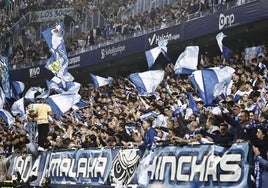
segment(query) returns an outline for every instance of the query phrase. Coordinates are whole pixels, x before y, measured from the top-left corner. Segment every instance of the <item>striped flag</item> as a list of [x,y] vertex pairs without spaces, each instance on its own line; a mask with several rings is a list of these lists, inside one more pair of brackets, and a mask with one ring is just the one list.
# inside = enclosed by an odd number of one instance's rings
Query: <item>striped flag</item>
[[151,68],[155,62],[161,52],[165,56],[168,61],[171,61],[170,58],[167,53],[167,48],[168,40],[161,40],[163,41],[159,41],[158,46],[145,52],[146,58],[147,60],[148,68]]
[[199,50],[199,46],[187,46],[184,51],[179,56],[175,64],[174,68],[175,74],[190,74],[194,71],[197,70],[198,60]]
[[65,81],[72,81],[74,80],[73,76],[69,73],[67,68],[68,66],[68,61],[65,44],[63,38],[63,32],[64,34],[63,28],[63,24],[61,23],[57,23],[55,27],[50,28],[42,32],[42,34],[51,52],[51,56],[48,60],[46,64],[46,68],[48,69],[58,77]]
[[6,98],[10,98],[11,96],[11,92],[9,91],[11,91],[9,75],[9,67],[8,58],[0,55],[0,79],[2,88]]
[[112,77],[105,78],[100,76],[95,75],[91,73],[90,76],[94,85],[95,88],[98,88],[106,85],[110,85],[112,83],[113,79]]
[[164,77],[164,70],[151,70],[153,71],[148,71],[140,73],[134,73],[129,76],[131,80],[139,91],[141,93],[150,93],[154,92],[159,85],[162,81]]
[[233,74],[235,70],[232,68],[227,66],[225,67],[214,67],[214,68],[198,70],[193,72],[190,78],[190,80],[197,88],[200,96],[204,103],[205,104],[212,104],[213,101],[216,96],[215,97],[215,92],[216,90],[218,94],[226,91],[225,88],[227,87],[231,80]]
[[225,39],[226,35],[222,32],[218,34],[217,33],[216,38],[217,42],[221,52],[222,52],[223,55],[226,60],[228,60],[230,57],[231,50],[222,43],[224,37]]
[[59,119],[61,115],[70,109],[77,103],[80,101],[81,97],[79,94],[55,94],[50,96],[46,99],[45,99],[48,104],[49,104],[52,109],[53,112],[55,112],[57,120],[58,119]]

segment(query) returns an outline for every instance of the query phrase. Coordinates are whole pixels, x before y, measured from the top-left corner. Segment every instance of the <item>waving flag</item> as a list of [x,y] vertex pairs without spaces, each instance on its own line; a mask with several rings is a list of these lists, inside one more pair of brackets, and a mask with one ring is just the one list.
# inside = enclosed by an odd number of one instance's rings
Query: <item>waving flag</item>
[[264,46],[255,46],[253,47],[249,47],[245,48],[245,59],[246,63],[252,58],[257,58],[259,54],[262,54],[264,50]]
[[62,94],[78,94],[78,93],[80,89],[81,84],[77,82],[67,82],[66,84],[66,88],[63,92],[62,90]]
[[141,73],[134,73],[129,76],[131,80],[139,91],[141,93],[150,93],[155,91],[155,90],[159,85],[162,81],[164,77],[164,70],[151,70],[153,71],[148,71]]
[[58,23],[55,27],[50,28],[42,32],[43,37],[44,37],[49,48],[51,52],[51,56],[48,60],[46,64],[46,68],[48,69],[57,76],[62,79],[66,81],[73,81],[74,79],[67,69],[68,65],[68,61],[65,44],[64,45],[63,34],[64,32],[62,23]]
[[86,101],[80,100],[79,102],[72,106],[72,109],[75,110],[82,109],[88,107],[89,107],[89,105]]
[[168,43],[168,40],[163,40],[159,42],[158,46],[145,52],[146,57],[148,65],[148,68],[151,68],[155,62],[160,53],[162,52],[162,53],[170,62],[170,59],[167,53],[167,47],[166,47]]
[[2,109],[3,108],[6,101],[5,96],[5,94],[2,88],[0,86],[0,109]]
[[222,52],[223,55],[226,60],[228,60],[230,56],[231,51],[230,50],[229,48],[225,46],[222,42],[224,37],[225,37],[227,36],[223,34],[223,32],[222,32],[218,34],[217,33],[216,39],[221,52]]
[[11,97],[10,94],[11,94],[10,89],[9,71],[9,69],[8,58],[0,55],[0,79],[2,88],[6,98],[10,98]]
[[185,51],[180,54],[178,58],[174,67],[175,74],[190,74],[194,71],[197,70],[198,61],[199,47],[200,46],[189,46],[187,47],[186,47]]
[[18,100],[13,103],[11,107],[11,112],[14,116],[19,115],[20,115],[21,119],[23,119],[27,117],[25,109],[24,98],[22,98]]
[[78,94],[78,93],[80,89],[81,84],[77,82],[64,82],[64,86],[63,87],[63,83],[62,81],[58,82],[56,81],[58,80],[53,79],[49,81],[47,79],[46,81],[49,92],[54,91],[58,94]]
[[189,108],[191,108],[194,114],[198,114],[199,113],[199,109],[197,107],[196,102],[193,97],[192,92],[189,92],[188,97],[189,95]]
[[46,101],[51,107],[53,112],[55,112],[57,120],[58,119],[59,119],[61,115],[70,109],[77,103],[80,101],[81,97],[79,94],[66,94],[68,95],[62,94],[55,94],[57,95],[52,95],[47,98]]
[[94,85],[95,88],[98,88],[109,84],[110,85],[113,80],[114,79],[110,77],[106,78],[92,74],[90,74],[90,76]]
[[[204,69],[196,71],[193,72],[190,78],[190,80],[197,88],[199,92],[201,98],[204,102],[204,104],[212,104],[213,101],[215,97],[215,92],[216,90],[218,94],[223,92],[226,90],[224,90],[228,85],[230,82],[233,74],[235,70],[233,68],[226,66],[226,67],[219,68],[221,67],[216,67],[209,69]],[[223,85],[226,86],[226,87],[222,87]],[[221,86],[222,89],[220,89]]]
[[19,95],[22,94],[25,88],[25,84],[23,82],[19,81],[14,81],[12,82],[13,94],[16,99],[19,98]]
[[11,112],[6,111],[8,110],[0,109],[0,118],[4,120],[8,125],[13,125],[15,122],[15,118],[9,113]]
[[43,88],[37,87],[33,87],[29,88],[27,92],[25,94],[24,98],[29,100],[33,102],[34,102],[37,97],[38,96],[40,95],[41,96],[45,94],[45,90]]

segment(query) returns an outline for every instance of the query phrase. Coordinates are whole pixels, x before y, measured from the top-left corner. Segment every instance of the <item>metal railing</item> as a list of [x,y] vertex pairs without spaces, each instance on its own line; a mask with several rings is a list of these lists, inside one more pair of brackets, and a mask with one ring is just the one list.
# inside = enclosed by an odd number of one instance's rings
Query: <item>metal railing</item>
[[134,17],[135,15],[140,14],[153,8],[163,8],[167,5],[173,5],[179,3],[181,3],[181,0],[137,0],[135,4],[130,7],[129,7],[121,13],[121,20],[122,20],[126,19],[130,17]]
[[[97,49],[108,45],[113,44],[116,42],[125,40],[152,32],[156,31],[160,29],[157,25],[155,27],[149,30],[144,30],[139,33],[136,33],[132,35],[121,35],[117,37],[114,37],[113,40],[108,40],[104,42],[93,45],[76,52],[72,52],[68,54],[69,56],[74,55],[80,54],[80,53],[89,51]],[[245,4],[257,1],[260,1],[258,0],[235,0],[237,1],[232,1],[225,4],[226,5],[221,5],[221,9],[227,9],[231,8]],[[200,18],[205,16],[209,13],[205,12],[199,12],[194,14],[188,15],[183,19],[183,23],[185,21],[191,21],[191,20]],[[15,69],[31,67],[32,66],[42,65],[45,64],[45,61],[37,61],[39,62],[34,62],[23,64],[25,65],[16,66],[16,68]],[[93,26],[95,26],[88,18],[87,21],[85,21],[77,27],[82,28],[81,31],[85,31],[86,27],[82,24]],[[177,20],[173,20],[172,22],[167,23],[167,27],[169,27],[179,23],[181,22]],[[76,25],[72,23],[71,28],[71,34],[77,35],[74,32]],[[218,11],[210,11],[209,14],[217,13],[216,12]],[[101,21],[96,25],[100,26],[102,21]]]

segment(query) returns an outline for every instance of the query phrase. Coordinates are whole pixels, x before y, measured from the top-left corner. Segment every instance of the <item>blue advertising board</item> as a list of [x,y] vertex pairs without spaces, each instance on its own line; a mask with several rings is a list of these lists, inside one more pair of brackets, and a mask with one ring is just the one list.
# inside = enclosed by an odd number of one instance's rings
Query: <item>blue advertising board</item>
[[[173,26],[169,27],[132,38],[105,46],[89,51],[70,56],[69,57],[69,69],[73,69],[87,67],[98,64],[114,61],[131,56],[132,55],[145,53],[145,51],[157,46],[159,40],[168,39],[169,44],[180,44],[180,42],[189,40],[211,34],[215,34],[215,35],[221,31],[230,30],[237,27],[263,20],[267,20],[268,16],[268,1],[264,0],[254,1],[254,2],[224,10],[218,10],[218,12],[210,15],[206,15],[192,20],[182,22]],[[12,81],[16,80],[27,81],[35,79],[46,79],[49,74],[47,71],[43,70],[43,66],[38,66],[25,69],[13,70],[10,71],[10,78]]]

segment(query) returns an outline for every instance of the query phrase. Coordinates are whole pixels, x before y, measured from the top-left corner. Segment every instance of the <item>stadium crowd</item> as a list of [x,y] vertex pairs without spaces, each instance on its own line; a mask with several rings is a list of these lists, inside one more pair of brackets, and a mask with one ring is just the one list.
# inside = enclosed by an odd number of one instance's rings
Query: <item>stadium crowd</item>
[[[224,98],[219,96],[213,101],[217,107],[205,106],[196,89],[190,81],[188,75],[174,75],[173,64],[168,64],[165,68],[165,78],[156,89],[157,96],[140,96],[138,91],[128,78],[123,77],[115,78],[111,84],[96,88],[91,83],[80,88],[79,92],[83,100],[89,105],[82,108],[73,108],[62,115],[60,119],[56,119],[53,113],[45,114],[49,127],[47,137],[43,139],[43,144],[39,151],[50,151],[86,149],[94,147],[105,148],[117,147],[147,149],[153,148],[158,146],[196,144],[214,144],[229,147],[234,143],[247,141],[252,144],[255,157],[259,157],[263,161],[267,160],[268,146],[267,142],[268,114],[268,94],[266,68],[268,64],[267,44],[264,44],[264,52],[256,57],[252,57],[246,65],[243,51],[234,51],[229,61],[224,60],[222,56],[211,57],[207,55],[203,56],[203,60],[199,67],[200,69],[209,67],[229,65],[235,69],[232,80],[229,94]],[[30,103],[27,107],[28,113],[28,118],[22,121],[17,115],[15,125],[9,125],[1,119],[0,149],[2,153],[7,155],[17,153],[24,155],[28,153],[37,155],[38,151],[34,143],[39,142],[40,137],[35,130],[29,129],[36,129],[37,116],[31,113]],[[189,93],[193,94],[194,101],[198,110],[194,112],[190,105]],[[40,100],[35,103],[45,103]]]
[[[204,53],[199,69],[208,67],[229,65],[235,69],[232,79],[232,84],[229,95],[224,98],[219,97],[214,101],[218,109],[205,106],[198,93],[190,81],[188,76],[178,76],[174,74],[173,64],[168,64],[165,68],[165,78],[156,90],[159,95],[147,97],[141,96],[128,78],[121,77],[114,79],[111,85],[96,88],[91,84],[81,87],[79,92],[88,106],[80,109],[72,109],[62,115],[61,119],[56,119],[53,114],[48,115],[49,132],[41,149],[46,151],[78,149],[96,147],[113,147],[138,148],[143,149],[166,145],[205,144],[217,144],[228,148],[233,143],[247,141],[251,142],[256,157],[267,160],[268,142],[267,134],[268,106],[267,68],[268,64],[268,45],[264,43],[264,52],[245,63],[245,52],[240,50],[234,50],[230,61],[223,60],[223,56],[210,57]],[[152,28],[156,25],[160,28],[166,26],[163,22],[182,19],[187,14],[196,12],[200,9],[196,7],[184,12],[186,6],[178,4],[173,7],[167,6],[161,9],[156,8],[142,14],[122,21],[117,18],[123,6],[128,6],[129,1],[120,1],[117,11],[107,16],[107,21],[103,28],[96,32],[93,40],[87,36],[95,34],[90,32],[81,36],[77,39],[69,39],[75,41],[82,38],[86,40],[90,39],[87,44],[91,45],[125,35],[137,33]],[[38,136],[33,128],[37,120],[35,115],[30,113],[28,108],[29,115],[27,119],[22,121],[18,116],[14,125],[9,125],[1,118],[0,143],[0,152],[7,155],[17,153],[26,154],[30,152],[37,155],[38,151],[32,148],[32,143],[38,142]],[[34,61],[46,60],[49,55],[49,51],[43,41],[38,41],[33,44],[29,43],[24,46],[18,42],[10,55],[11,61],[23,63],[26,56],[31,56]],[[7,34],[12,22],[7,16],[6,21],[1,23],[1,33]],[[193,93],[194,98],[198,111],[194,113],[189,106],[189,93]],[[71,53],[78,48],[78,42],[74,42],[69,47]],[[10,46],[3,51],[9,53]],[[21,61],[13,60],[21,58]],[[43,4],[47,9],[48,5]]]
[[128,0],[123,0],[118,2],[108,1],[94,1],[96,2],[77,0],[79,1],[21,1],[18,13],[14,17],[8,16],[4,10],[2,16],[4,21],[0,25],[2,41],[5,41],[4,47],[1,54],[8,57],[10,62],[11,68],[18,68],[34,62],[42,62],[49,57],[50,53],[47,48],[44,40],[35,40],[33,32],[30,27],[26,27],[21,30],[19,41],[13,41],[10,29],[15,23],[15,22],[29,11],[34,10],[42,10],[52,8],[60,8],[73,7],[79,15],[80,20],[76,21],[77,26],[85,19],[85,9],[93,11],[100,11],[105,19],[105,23],[101,26],[90,28],[85,32],[83,32],[76,36],[70,35],[65,38],[66,47],[69,54],[79,53],[86,50],[95,45],[102,44],[108,41],[110,42],[114,42],[122,40],[126,37],[139,35],[153,30],[165,28],[169,25],[183,21],[186,16],[195,14],[201,12],[205,14],[212,11],[213,1],[204,1],[194,0],[196,1],[185,0],[172,5],[166,5],[163,7],[153,7],[150,9],[136,15],[130,15],[126,18],[122,18],[122,14],[131,10],[135,2]]
[[[82,97],[89,105],[81,109],[74,109],[67,112],[58,120],[49,115],[49,128],[48,141],[45,146],[46,150],[97,147],[109,147],[113,146],[136,147],[142,147],[141,144],[148,125],[155,131],[146,140],[146,145],[143,149],[154,144],[177,144],[197,142],[198,143],[214,143],[227,146],[236,141],[247,141],[251,140],[254,143],[259,143],[256,134],[259,128],[266,138],[266,133],[267,110],[268,90],[266,86],[266,69],[260,69],[258,65],[261,64],[266,67],[268,61],[267,50],[267,46],[265,46],[264,54],[250,60],[247,65],[242,63],[244,58],[240,53],[233,53],[232,63],[230,64],[236,71],[233,76],[230,93],[225,99],[220,97],[215,100],[215,104],[219,106],[220,111],[216,113],[212,108],[206,107],[198,95],[197,91],[190,82],[188,76],[176,76],[172,68],[173,64],[168,64],[165,68],[165,78],[157,89],[158,96],[154,96],[146,97],[138,95],[138,91],[128,78],[120,77],[114,80],[112,84],[97,88],[90,84],[81,88],[80,93]],[[10,153],[14,151],[22,151],[22,144],[29,135],[26,128],[27,122],[21,122],[18,117],[14,126],[9,126],[2,122],[1,138],[3,146],[2,151]],[[199,68],[227,65],[222,56],[211,58],[205,55],[203,63]],[[192,92],[198,108],[198,112],[192,112],[189,107],[189,92]],[[31,117],[30,121],[35,121],[35,117]],[[262,146],[261,149],[267,151],[266,147]],[[225,132],[221,131],[225,128]]]

